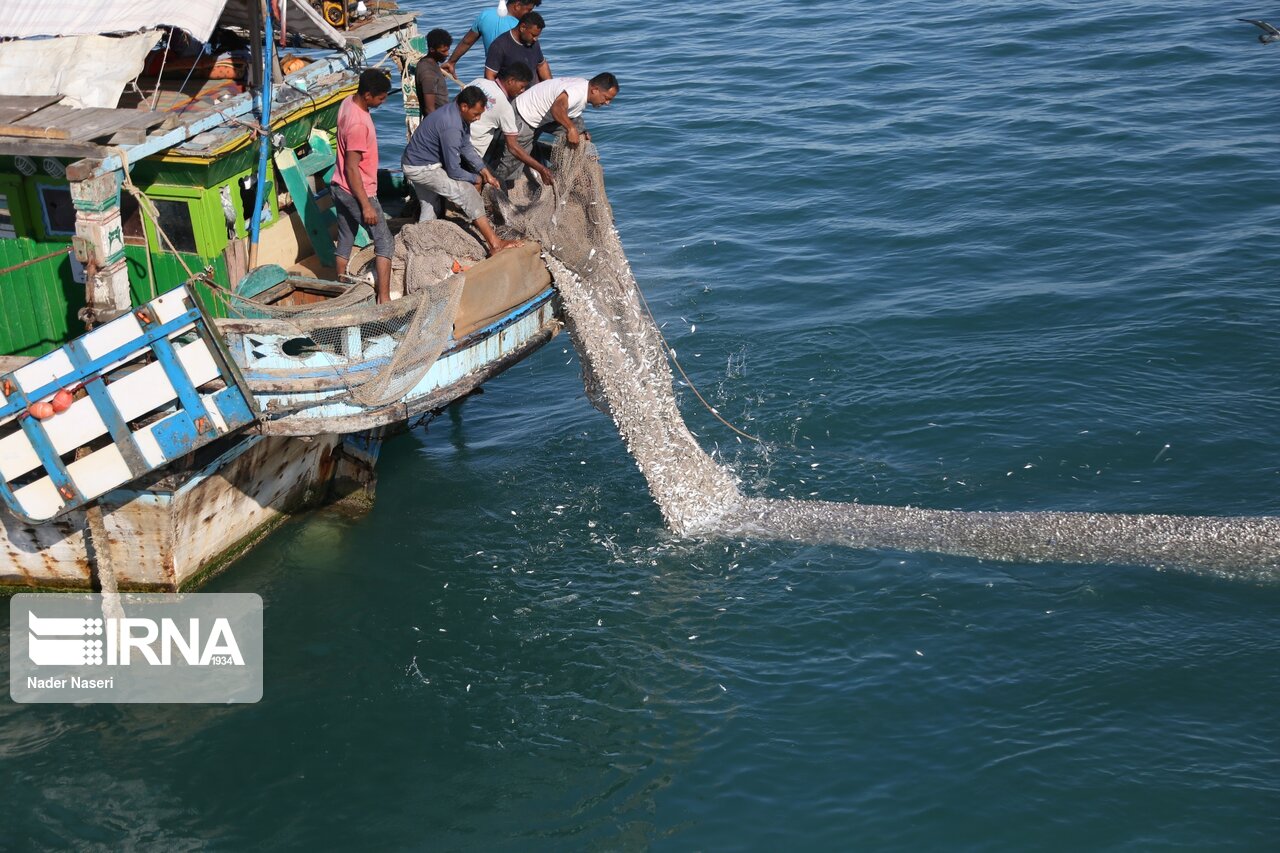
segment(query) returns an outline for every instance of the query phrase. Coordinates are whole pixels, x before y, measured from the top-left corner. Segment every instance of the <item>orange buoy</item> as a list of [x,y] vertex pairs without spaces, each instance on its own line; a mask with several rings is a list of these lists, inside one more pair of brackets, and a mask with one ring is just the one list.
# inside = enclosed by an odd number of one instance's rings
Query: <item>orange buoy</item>
[[40,401],[31,404],[28,409],[29,415],[39,420],[44,420],[54,416],[54,409],[51,403],[44,401]]
[[60,414],[68,410],[74,401],[74,397],[70,391],[64,388],[55,393],[50,403],[54,413]]

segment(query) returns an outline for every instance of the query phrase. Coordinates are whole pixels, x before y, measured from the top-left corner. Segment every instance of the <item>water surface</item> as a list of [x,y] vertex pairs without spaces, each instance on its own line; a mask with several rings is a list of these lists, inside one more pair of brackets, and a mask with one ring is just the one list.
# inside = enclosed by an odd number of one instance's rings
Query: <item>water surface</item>
[[[0,706],[0,779],[7,806],[0,846],[315,849],[1270,849],[1280,825],[1279,586],[1123,567],[996,564],[929,555],[670,538],[610,423],[585,402],[569,343],[559,339],[452,413],[386,446],[376,508],[358,520],[324,512],[286,526],[208,588],[264,595],[268,665],[264,702],[247,708]],[[1277,48],[1265,48],[1219,4],[1107,2],[803,3],[670,4],[638,8],[546,0],[544,47],[557,74],[617,73],[623,89],[613,108],[590,115],[623,239],[643,288],[690,375],[721,413],[765,442],[741,444],[685,394],[685,417],[754,493],[959,509],[1050,509],[1238,515],[1279,514],[1276,232]],[[417,3],[421,26],[464,32],[475,5]],[[391,109],[378,116],[387,160],[399,158]]]

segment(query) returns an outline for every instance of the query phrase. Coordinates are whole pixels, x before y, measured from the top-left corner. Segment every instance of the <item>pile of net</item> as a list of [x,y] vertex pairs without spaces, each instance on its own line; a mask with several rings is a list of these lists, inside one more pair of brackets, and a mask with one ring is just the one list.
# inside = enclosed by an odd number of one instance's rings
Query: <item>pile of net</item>
[[296,389],[287,388],[286,380],[271,380],[272,391],[305,391],[319,384],[341,388],[341,394],[325,396],[324,403],[340,401],[372,409],[398,402],[421,381],[449,342],[465,280],[455,265],[470,266],[485,257],[485,250],[476,238],[452,222],[439,220],[405,225],[397,235],[392,267],[392,293],[404,295],[384,305],[375,305],[373,287],[359,282],[333,298],[299,304],[273,302],[264,295],[252,298],[223,293],[228,316],[241,321],[235,328],[258,346],[246,346],[249,359],[258,354],[265,360],[249,366],[257,376],[266,375],[283,360],[270,347],[282,340],[291,341],[289,373],[301,377]]
[[734,475],[704,452],[683,421],[673,390],[672,376],[658,329],[644,305],[615,227],[597,154],[589,142],[576,148],[560,145],[553,152],[554,187],[521,182],[501,206],[506,224],[526,236],[539,240],[563,302],[572,339],[581,360],[588,397],[613,420],[645,478],[668,526],[679,535],[749,537],[857,547],[921,550],[1003,561],[1143,565],[1205,571],[1227,576],[1272,577],[1280,567],[1280,517],[1224,518],[1067,512],[966,512],[813,501],[760,499],[743,494]]

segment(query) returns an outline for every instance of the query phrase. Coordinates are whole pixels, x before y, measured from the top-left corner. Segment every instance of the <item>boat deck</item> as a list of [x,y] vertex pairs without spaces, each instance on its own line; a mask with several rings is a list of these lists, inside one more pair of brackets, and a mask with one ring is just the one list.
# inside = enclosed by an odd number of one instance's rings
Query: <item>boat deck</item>
[[[126,90],[117,108],[74,108],[60,104],[61,95],[0,96],[0,156],[107,159],[113,146],[122,148],[132,162],[172,147],[195,157],[216,151],[253,132],[252,122],[238,119],[253,112],[254,99],[240,80],[195,78],[159,81],[144,77],[138,79],[141,92]],[[289,113],[315,105],[316,98],[350,76],[341,60],[319,59],[285,78],[275,91],[279,119],[287,121]],[[367,52],[381,52],[396,44],[401,32],[415,24],[413,13],[379,14],[344,31],[350,43],[363,46]]]

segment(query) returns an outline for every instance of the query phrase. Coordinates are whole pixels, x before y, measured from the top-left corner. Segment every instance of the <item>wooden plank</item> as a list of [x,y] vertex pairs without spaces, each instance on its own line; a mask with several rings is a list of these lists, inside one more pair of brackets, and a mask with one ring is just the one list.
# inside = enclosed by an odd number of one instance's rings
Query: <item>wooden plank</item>
[[142,128],[126,126],[117,130],[114,134],[109,137],[107,141],[108,145],[116,146],[127,145],[135,145],[140,144],[146,140],[148,134],[146,130]]
[[32,111],[59,101],[64,96],[60,95],[0,95],[0,109],[10,108],[15,109],[25,109]]
[[60,128],[54,127],[39,128],[31,127],[26,127],[10,124],[0,125],[0,136],[41,139],[66,140],[70,138],[69,132]]
[[366,44],[382,35],[407,26],[416,20],[416,14],[392,14],[388,15],[378,15],[369,20],[348,29],[345,34],[349,37],[354,36]]
[[12,156],[78,158],[101,158],[109,154],[102,146],[86,142],[0,137],[0,156]]
[[79,112],[79,109],[63,104],[54,104],[31,113],[14,123],[24,126],[33,127],[60,127],[64,119]]
[[6,124],[11,123],[47,106],[57,103],[64,96],[58,95],[38,95],[24,96],[6,95],[0,97],[0,123]]
[[[127,125],[130,120],[135,117],[135,111],[127,110],[100,110],[96,109],[89,115],[81,115],[75,123],[70,125],[62,125],[70,131],[72,139],[78,141],[89,141],[109,136]],[[90,112],[86,110],[81,113]]]

